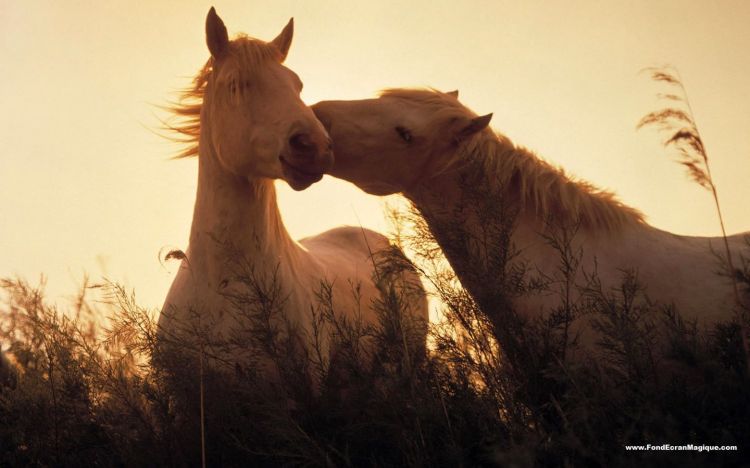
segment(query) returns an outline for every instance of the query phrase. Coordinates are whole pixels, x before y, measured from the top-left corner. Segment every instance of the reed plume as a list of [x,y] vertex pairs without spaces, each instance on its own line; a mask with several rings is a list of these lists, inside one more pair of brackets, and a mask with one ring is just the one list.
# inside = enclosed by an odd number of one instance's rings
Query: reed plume
[[658,98],[669,103],[664,108],[649,113],[642,118],[635,127],[639,130],[644,127],[655,127],[669,136],[663,141],[663,145],[677,152],[677,162],[685,168],[689,177],[697,184],[710,192],[714,201],[723,237],[726,256],[726,267],[732,281],[737,310],[737,319],[741,329],[742,341],[748,367],[750,371],[750,345],[748,341],[748,332],[747,315],[739,293],[737,278],[739,271],[734,265],[728,241],[716,185],[712,178],[707,151],[697,125],[687,92],[678,71],[675,67],[667,65],[660,67],[648,67],[641,71],[649,73],[652,80],[664,84],[669,92],[656,94]]

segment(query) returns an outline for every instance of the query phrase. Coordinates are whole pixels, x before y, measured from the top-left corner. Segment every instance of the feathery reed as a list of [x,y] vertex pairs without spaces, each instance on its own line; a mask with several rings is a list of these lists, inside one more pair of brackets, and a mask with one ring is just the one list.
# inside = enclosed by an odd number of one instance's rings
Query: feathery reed
[[748,333],[749,329],[747,307],[743,304],[738,287],[738,276],[741,271],[735,268],[727,236],[716,185],[712,178],[707,150],[696,123],[693,111],[685,87],[677,69],[671,66],[645,68],[643,71],[649,73],[652,80],[662,83],[671,91],[664,93],[658,93],[657,97],[668,102],[667,106],[660,110],[649,113],[638,122],[636,129],[654,126],[660,131],[668,133],[668,138],[662,142],[665,147],[674,149],[678,154],[677,162],[685,168],[691,180],[712,194],[724,242],[726,258],[726,270],[732,282],[736,305],[738,323],[741,328],[742,342],[749,368],[750,370],[750,348]]

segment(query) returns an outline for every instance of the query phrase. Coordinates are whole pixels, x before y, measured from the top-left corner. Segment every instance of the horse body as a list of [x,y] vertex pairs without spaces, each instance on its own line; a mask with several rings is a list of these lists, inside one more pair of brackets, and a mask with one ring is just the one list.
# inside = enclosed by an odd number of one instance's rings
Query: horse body
[[[272,302],[278,309],[277,322],[286,322],[308,348],[313,344],[313,309],[321,306],[318,295],[322,282],[331,284],[333,308],[341,316],[361,312],[364,322],[378,323],[370,304],[379,293],[373,279],[375,271],[372,253],[389,245],[384,236],[358,228],[338,228],[297,243],[288,235],[278,209],[273,178],[282,178],[296,190],[301,190],[320,179],[331,163],[330,141],[323,127],[300,99],[301,82],[293,72],[282,65],[291,42],[292,22],[270,43],[244,37],[229,41],[224,25],[211,8],[206,23],[207,41],[212,57],[184,97],[198,102],[177,105],[173,110],[186,121],[174,128],[193,144],[183,155],[198,155],[199,167],[196,201],[188,248],[177,275],[167,296],[159,321],[161,339],[166,342],[191,330],[209,329],[212,336],[226,339],[247,325],[236,301],[251,292],[261,301]],[[425,298],[415,298],[414,314],[427,319]],[[316,343],[327,356],[330,344],[326,335]],[[405,272],[411,281],[419,281],[413,272]],[[360,288],[359,297],[352,295],[352,287]]]
[[[570,253],[581,258],[573,275],[574,287],[585,286],[595,272],[603,292],[609,294],[622,284],[624,270],[634,271],[648,298],[665,305],[674,304],[682,316],[703,326],[732,318],[734,302],[731,280],[718,274],[722,264],[714,252],[723,253],[723,238],[678,236],[647,225],[639,212],[616,201],[612,195],[575,180],[486,127],[492,115],[479,117],[458,102],[456,93],[399,89],[387,91],[378,99],[355,101],[324,101],[312,107],[331,135],[337,160],[330,174],[350,181],[366,191],[380,195],[400,192],[410,199],[426,221],[462,284],[489,315],[497,305],[491,299],[496,278],[505,273],[489,260],[493,255],[529,266],[532,273],[552,283],[546,293],[515,297],[512,305],[523,317],[540,318],[561,302],[561,254],[550,242],[550,235],[559,225],[576,235],[569,238]],[[585,321],[576,324],[585,344],[595,339]],[[743,234],[728,238],[735,257],[743,246]],[[501,231],[510,234],[504,241]]]
[[[159,325],[163,330],[174,330],[201,317],[205,326],[210,326],[212,332],[225,338],[243,324],[238,322],[230,298],[248,290],[247,278],[238,274],[244,265],[251,268],[255,279],[270,295],[277,285],[281,296],[274,299],[283,303],[283,315],[305,336],[312,336],[311,308],[319,307],[318,293],[323,281],[332,285],[333,309],[342,314],[350,314],[361,309],[365,321],[371,324],[377,323],[377,318],[369,306],[378,294],[373,284],[374,267],[371,253],[386,248],[389,244],[385,237],[372,231],[352,227],[334,229],[296,243],[283,226],[275,200],[275,189],[271,180],[231,181],[221,189],[212,186],[215,180],[204,186],[205,177],[203,171],[199,175],[198,194],[189,245],[183,262],[166,299]],[[350,285],[360,285],[363,292],[357,304]],[[328,353],[328,342],[324,339],[321,344]]]

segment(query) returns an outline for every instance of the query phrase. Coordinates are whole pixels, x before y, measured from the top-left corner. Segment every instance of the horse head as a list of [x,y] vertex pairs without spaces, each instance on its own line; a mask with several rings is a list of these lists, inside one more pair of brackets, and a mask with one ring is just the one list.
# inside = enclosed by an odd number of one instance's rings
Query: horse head
[[226,27],[212,7],[206,19],[206,38],[211,57],[205,68],[205,87],[200,119],[201,125],[211,125],[209,142],[212,151],[225,170],[240,176],[271,178],[283,178],[294,190],[301,190],[318,181],[333,163],[330,140],[324,128],[300,97],[303,84],[297,74],[283,65],[293,38],[293,19],[289,22],[277,37],[268,43],[241,35],[233,40],[229,39]]
[[393,89],[384,91],[379,98],[350,101],[324,101],[311,106],[332,137],[336,161],[330,172],[333,176],[350,181],[366,192],[377,195],[383,195],[407,191],[417,183],[439,173],[452,164],[458,145],[489,125],[492,114],[479,117],[457,100],[458,92],[444,93],[432,90]]

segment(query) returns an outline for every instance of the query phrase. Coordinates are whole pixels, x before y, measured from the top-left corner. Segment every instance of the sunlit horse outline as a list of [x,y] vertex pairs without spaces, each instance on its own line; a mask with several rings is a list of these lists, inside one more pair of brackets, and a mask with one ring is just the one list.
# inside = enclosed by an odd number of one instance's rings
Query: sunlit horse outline
[[[480,267],[485,260],[481,241],[475,242],[476,250],[467,256],[465,246],[455,247],[467,239],[482,239],[488,223],[504,221],[488,219],[466,207],[466,201],[501,195],[507,213],[515,215],[515,227],[509,246],[521,254],[516,260],[529,264],[547,278],[554,278],[560,265],[560,254],[549,245],[550,222],[575,230],[571,253],[583,253],[575,284],[584,284],[594,271],[607,295],[623,283],[623,271],[635,271],[649,301],[674,306],[682,317],[703,327],[732,319],[736,304],[730,279],[717,273],[722,264],[716,254],[724,243],[721,238],[682,236],[660,230],[647,224],[640,212],[619,202],[613,195],[586,182],[578,181],[488,127],[492,114],[478,116],[459,102],[457,91],[445,93],[429,89],[391,89],[383,92],[379,98],[350,101],[322,101],[312,107],[333,138],[336,159],[330,174],[351,182],[367,192],[378,195],[401,193],[410,200],[423,216],[461,282],[481,305],[492,285]],[[525,318],[540,318],[561,302],[559,295],[547,294],[514,300],[517,311]],[[596,340],[589,323],[582,319],[574,327],[580,342],[589,344]],[[728,240],[735,257],[746,244],[747,233],[730,236]]]
[[[292,19],[275,39],[268,43],[242,35],[230,41],[224,24],[212,7],[206,19],[206,38],[211,57],[172,111],[182,121],[171,126],[188,146],[179,156],[198,156],[199,165],[197,194],[188,248],[164,304],[158,323],[162,340],[167,342],[184,330],[208,323],[214,336],[230,336],[240,324],[230,310],[233,291],[248,286],[236,283],[231,265],[238,263],[238,257],[249,263],[255,276],[266,283],[275,282],[281,287],[284,319],[291,323],[309,352],[313,339],[312,310],[319,306],[319,293],[322,283],[331,285],[334,311],[351,319],[355,313],[367,325],[378,321],[373,305],[379,294],[373,254],[390,247],[387,237],[362,227],[341,227],[295,242],[285,229],[276,201],[275,179],[284,179],[294,190],[301,190],[318,181],[331,166],[333,157],[327,133],[300,97],[302,83],[298,76],[282,64],[287,55],[293,36]],[[400,279],[405,291],[409,289],[408,312],[421,321],[427,321],[427,304],[417,274],[409,269]],[[314,338],[325,360],[331,351],[328,336]]]

